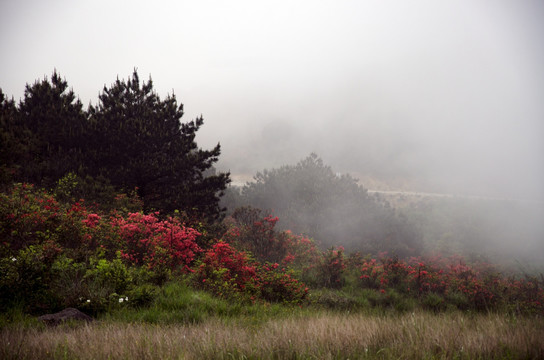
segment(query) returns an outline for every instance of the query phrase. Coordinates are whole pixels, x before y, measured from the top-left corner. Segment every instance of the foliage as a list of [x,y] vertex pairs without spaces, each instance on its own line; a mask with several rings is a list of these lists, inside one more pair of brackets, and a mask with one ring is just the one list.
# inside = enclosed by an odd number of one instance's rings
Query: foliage
[[0,190],[3,191],[6,185],[10,185],[14,181],[20,165],[19,161],[25,154],[26,149],[20,139],[26,137],[24,129],[21,123],[17,108],[13,99],[8,100],[0,88]]
[[[94,313],[108,309],[130,291],[131,287],[145,283],[161,283],[167,280],[171,272],[187,272],[200,250],[195,241],[199,234],[196,230],[183,226],[177,218],[158,219],[157,214],[129,213],[125,216],[120,213],[105,214],[97,212],[86,206],[84,200],[69,204],[60,204],[53,195],[27,184],[17,184],[6,193],[0,194],[0,234],[3,240],[0,255],[0,266],[3,275],[0,284],[2,291],[0,305],[3,309],[15,305],[19,301],[29,312],[69,306],[82,307]],[[136,280],[132,280],[133,264],[146,268],[135,272]],[[139,295],[142,304],[151,294],[143,290]]]
[[3,256],[0,260],[0,272],[2,275],[0,278],[0,308],[4,310],[15,305],[22,306],[26,311],[34,312],[50,308],[55,305],[55,295],[49,285],[52,280],[52,265],[59,254],[61,250],[53,241],[48,240],[38,245],[30,245],[15,252],[9,252],[4,249],[3,253],[8,256]]
[[99,258],[92,258],[90,262],[90,269],[86,272],[85,277],[100,286],[100,287],[110,289],[111,293],[124,293],[127,289],[131,281],[131,277],[127,268],[121,260],[119,255],[119,258],[109,261],[107,259]]
[[66,81],[55,71],[50,80],[46,78],[26,87],[23,100],[17,105],[0,91],[0,187],[4,188],[14,182],[28,182],[44,188],[57,190],[58,200],[71,202],[84,198],[91,203],[96,202],[105,209],[112,210],[114,194],[136,192],[147,211],[161,210],[165,213],[173,213],[176,209],[203,218],[217,219],[223,214],[218,200],[230,181],[228,173],[215,173],[213,166],[220,154],[219,144],[211,150],[201,150],[195,141],[196,133],[204,123],[202,117],[182,124],[183,105],[179,105],[174,95],[162,100],[154,91],[151,79],[141,85],[137,72],[127,81],[118,80],[109,88],[105,87],[97,106],[90,106],[86,112]]
[[223,237],[226,241],[244,250],[252,253],[259,261],[278,262],[282,261],[286,254],[286,248],[283,240],[274,229],[275,226],[279,219],[270,215],[261,216],[262,210],[250,207],[243,207],[235,210],[232,216],[232,222],[230,227]]
[[29,184],[17,184],[5,193],[0,193],[0,237],[4,243],[14,250],[18,250],[30,245],[40,243],[48,239],[53,236],[61,221],[60,206],[54,197],[45,192],[36,190],[34,186]]
[[212,168],[221,152],[219,144],[210,151],[199,149],[194,140],[197,132],[203,124],[202,116],[185,124],[180,121],[183,115],[183,105],[178,105],[175,95],[170,95],[163,101],[154,91],[151,79],[141,85],[137,72],[134,70],[132,77],[126,81],[117,80],[110,88],[105,87],[99,98],[98,106],[90,106],[89,113],[92,132],[90,151],[90,176],[104,175],[118,189],[137,189],[147,211],[155,209],[170,213],[177,209],[192,214],[214,218],[220,216],[219,197],[229,181],[229,173],[214,174]]
[[13,152],[9,152],[12,158],[8,163],[13,171],[13,180],[21,182],[28,182],[45,187],[52,187],[59,178],[69,171],[78,171],[83,162],[83,148],[86,137],[86,119],[81,102],[77,99],[73,91],[68,89],[68,83],[54,70],[50,81],[46,78],[31,85],[26,84],[24,98],[15,109],[12,104],[5,104],[3,114],[6,118],[6,122],[13,128],[8,132],[2,133],[8,135],[7,142],[13,146]]
[[[198,290],[182,279],[177,278],[164,284],[160,289],[156,289],[153,300],[145,307],[129,307],[119,308],[107,314],[101,318],[108,320],[127,322],[132,326],[136,323],[144,323],[164,325],[168,324],[181,325],[189,324],[193,325],[201,323],[217,317],[228,319],[233,318],[237,322],[246,320],[253,324],[290,313],[290,308],[273,304],[252,303],[243,304],[237,301],[218,297],[207,291]],[[129,303],[133,303],[132,298],[136,295],[132,295]]]
[[332,289],[322,288],[320,289],[312,290],[310,297],[311,304],[320,308],[324,308],[329,310],[344,311],[360,311],[370,308],[370,304],[367,298],[358,294],[347,293],[337,289]]
[[[180,279],[190,274],[193,286],[237,303],[259,303],[304,304],[311,301],[319,306],[349,309],[361,309],[368,305],[393,308],[401,312],[411,310],[418,302],[422,308],[438,311],[454,308],[481,311],[495,310],[526,314],[544,314],[544,281],[538,276],[506,277],[488,264],[480,263],[469,265],[460,257],[401,258],[382,254],[375,258],[354,253],[346,256],[342,247],[319,251],[312,239],[286,231],[275,230],[278,219],[253,208],[241,209],[225,221],[226,230],[221,241],[216,241],[203,252],[197,243],[200,232],[183,224],[181,215],[160,219],[158,213],[128,212],[101,212],[98,207],[81,200],[71,203],[59,203],[55,195],[27,184],[17,184],[0,195],[0,230],[3,241],[0,247],[0,311],[21,308],[24,312],[41,313],[68,307],[76,307],[93,314],[133,307],[152,306],[160,291],[158,287],[173,278]],[[304,283],[320,288],[334,289],[335,293],[320,290],[323,295],[310,299],[309,290]],[[64,194],[68,194],[75,177],[67,176],[59,186]],[[358,289],[352,279],[357,271],[359,279]],[[198,319],[198,313],[186,313],[191,319]],[[200,228],[207,232],[205,223],[198,223]],[[254,259],[252,251],[259,255]]]
[[269,214],[265,215],[262,210],[250,207],[237,208],[225,222],[228,228],[223,237],[224,241],[252,254],[260,262],[278,263],[293,270],[299,278],[308,278],[317,276],[316,269],[321,261],[322,255],[313,240],[302,235],[297,235],[289,230],[278,232],[275,227],[279,219]]
[[57,181],[56,185],[53,191],[55,198],[62,203],[74,203],[81,199],[86,199],[96,209],[106,213],[113,212],[126,215],[130,212],[136,212],[143,211],[143,202],[138,196],[136,190],[132,190],[125,193],[121,193],[117,192],[108,179],[102,176],[94,178],[88,175],[82,177],[70,171]]
[[425,260],[420,258],[413,258],[409,261],[403,261],[395,257],[384,256],[380,259],[364,259],[361,269],[361,285],[365,288],[378,290],[384,294],[394,291],[403,295],[418,298],[424,307],[434,310],[443,310],[449,304],[463,310],[469,309],[482,310],[505,309],[509,311],[525,313],[544,313],[544,281],[535,277],[518,278],[506,277],[498,273],[488,264],[467,265],[461,257],[444,258],[437,256]]
[[306,297],[308,290],[305,286],[293,277],[276,263],[262,265],[254,260],[246,253],[237,250],[227,243],[220,241],[207,251],[201,263],[197,265],[195,275],[195,282],[198,287],[209,290],[222,297],[237,299],[241,301],[253,301],[262,300],[274,302],[301,302]]
[[279,224],[281,228],[308,235],[318,240],[323,247],[341,244],[351,251],[377,252],[385,250],[395,252],[400,256],[415,255],[421,247],[419,233],[404,219],[387,206],[374,200],[362,186],[358,185],[357,180],[348,175],[336,175],[316,154],[312,154],[294,166],[283,166],[277,169],[265,170],[254,177],[254,181],[244,186],[240,197],[241,205],[248,205],[262,209],[272,209],[281,220]]
[[[112,218],[111,223],[113,227],[119,235],[119,247],[123,258],[133,265],[144,265],[153,270],[164,269],[173,270],[181,268],[186,271],[200,249],[196,243],[196,238],[200,235],[196,230],[184,227],[177,218],[170,218],[161,222],[157,217],[158,213],[146,215],[142,213],[129,213],[127,219],[119,216]],[[91,219],[87,218],[87,226],[92,227]]]
[[340,246],[341,247],[336,248],[332,247],[325,252],[323,256],[322,263],[319,269],[320,271],[320,277],[321,285],[326,287],[333,288],[341,288],[343,285],[343,273],[345,269],[344,248]]

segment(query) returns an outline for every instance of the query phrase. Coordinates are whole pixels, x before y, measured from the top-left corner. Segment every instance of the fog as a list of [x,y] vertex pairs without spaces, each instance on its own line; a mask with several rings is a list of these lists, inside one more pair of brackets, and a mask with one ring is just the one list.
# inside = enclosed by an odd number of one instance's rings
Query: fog
[[313,151],[338,172],[346,172],[409,190],[544,201],[544,67],[544,5],[540,0],[382,1],[197,1],[21,1],[0,3],[0,88],[16,99],[22,98],[25,84],[50,75],[55,67],[85,103],[96,103],[98,93],[118,77],[127,78],[136,66],[142,79],[151,76],[161,97],[173,92],[185,107],[187,121],[202,114],[206,121],[196,140],[206,149],[220,142],[223,152],[217,168],[231,171],[234,178],[253,175],[257,170],[295,163]]

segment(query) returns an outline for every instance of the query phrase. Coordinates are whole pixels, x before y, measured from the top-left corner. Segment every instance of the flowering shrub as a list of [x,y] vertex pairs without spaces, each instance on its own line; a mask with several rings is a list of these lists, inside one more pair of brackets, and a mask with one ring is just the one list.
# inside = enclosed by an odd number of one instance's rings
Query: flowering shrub
[[[151,269],[160,268],[166,268],[172,270],[180,268],[184,270],[189,270],[189,266],[200,249],[196,243],[196,238],[200,235],[196,230],[184,227],[176,218],[160,221],[157,217],[158,213],[145,215],[141,213],[129,213],[127,218],[116,217],[111,220],[111,224],[119,235],[119,248],[124,259],[135,265],[144,265]],[[88,227],[92,228],[95,218],[91,219],[87,218]]]
[[378,264],[376,259],[370,259],[368,260],[364,260],[361,269],[361,275],[360,277],[363,288],[377,289],[381,288],[380,287],[380,280],[377,279],[383,272],[383,268]]
[[[62,205],[51,195],[28,184],[19,184],[0,197],[0,308],[5,309],[19,302],[32,311],[79,305],[97,312],[114,306],[125,306],[130,294],[131,304],[148,303],[153,297],[154,290],[149,283],[161,284],[172,271],[192,272],[196,285],[223,297],[251,302],[257,301],[299,303],[306,299],[308,290],[303,283],[334,288],[359,284],[373,294],[368,302],[382,305],[408,308],[417,301],[426,308],[438,310],[453,306],[458,308],[479,310],[500,309],[525,313],[544,313],[544,280],[535,276],[505,277],[486,264],[467,265],[461,257],[412,258],[405,260],[383,254],[376,258],[364,258],[355,254],[346,259],[342,246],[320,252],[312,239],[286,231],[277,233],[274,229],[278,219],[271,216],[260,217],[260,210],[247,209],[238,213],[223,237],[224,241],[214,242],[204,254],[196,242],[201,232],[185,226],[180,217],[160,219],[158,213],[122,212],[105,214],[81,200]],[[357,269],[357,275],[346,271],[346,264]],[[194,262],[201,253],[201,258],[194,268]]]
[[33,185],[29,184],[16,184],[7,194],[0,194],[0,239],[7,244],[14,250],[20,249],[33,244],[37,244],[54,236],[55,230],[61,222],[60,207],[59,203],[50,195],[45,192],[35,189]]
[[290,230],[288,230],[280,234],[283,243],[286,250],[285,255],[281,260],[281,264],[301,271],[304,273],[315,267],[320,258],[320,253],[314,241],[306,236],[293,234]]
[[236,209],[232,216],[234,223],[223,237],[225,241],[253,254],[260,261],[278,262],[284,257],[286,252],[285,245],[282,240],[278,235],[274,228],[279,219],[270,215],[261,217],[261,210],[248,207]]
[[[151,271],[149,281],[161,284],[172,270],[189,271],[193,261],[200,250],[196,243],[198,231],[183,226],[178,219],[159,220],[156,214],[129,213],[126,217],[114,212],[109,215],[97,212],[95,208],[86,206],[83,200],[61,205],[53,196],[42,190],[36,190],[33,185],[17,184],[8,192],[0,194],[0,264],[2,276],[0,284],[4,296],[0,301],[4,306],[16,299],[23,299],[34,307],[48,308],[65,305],[76,306],[75,299],[82,297],[93,300],[93,308],[98,309],[99,301],[106,305],[112,301],[104,300],[113,293],[123,292],[131,281],[126,276],[126,266],[135,265],[142,266]],[[92,286],[96,288],[92,295],[84,293]],[[62,255],[61,260],[55,261],[57,255]],[[97,256],[98,262],[91,261]]]
[[228,231],[224,235],[223,239],[227,242],[252,253],[261,262],[281,263],[283,267],[289,267],[297,277],[321,286],[340,288],[343,284],[343,273],[345,268],[343,247],[332,248],[323,253],[319,251],[313,240],[301,235],[295,235],[291,231],[277,232],[274,228],[279,219],[270,215],[262,217],[260,210],[249,207],[237,209],[232,216],[233,220]]
[[211,249],[207,251],[201,263],[197,269],[197,276],[198,282],[203,287],[213,292],[217,295],[227,297],[235,297],[245,293],[245,295],[253,300],[258,296],[256,289],[257,283],[257,273],[255,263],[247,253],[238,251],[229,244],[224,242],[218,242]]
[[299,303],[306,299],[308,294],[309,289],[289,273],[279,268],[277,263],[273,264],[266,264],[259,268],[259,280],[260,296],[263,300],[271,302],[294,303]]
[[367,259],[362,262],[360,279],[363,287],[367,288],[376,289],[383,293],[393,290],[420,298],[428,306],[435,308],[440,306],[446,301],[462,309],[472,308],[478,310],[487,310],[503,306],[523,312],[544,312],[544,282],[535,277],[523,279],[505,278],[496,273],[489,265],[469,266],[459,257],[453,257],[449,259],[438,257],[426,260],[414,258],[407,262],[393,257],[384,257],[379,260],[373,259]]
[[205,254],[201,262],[197,265],[195,277],[197,286],[207,289],[219,296],[226,297],[234,297],[239,296],[243,293],[248,297],[254,300],[257,295],[257,272],[255,262],[251,259],[247,253],[239,251],[234,248],[228,243],[220,241],[215,244]]
[[338,288],[342,287],[343,283],[343,275],[345,268],[344,249],[341,245],[337,248],[331,247],[327,251],[323,253],[323,257],[320,266],[320,277],[322,286],[333,288]]
[[222,297],[233,298],[245,301],[256,301],[260,299],[267,301],[280,302],[291,302],[296,303],[301,301],[306,297],[308,290],[302,283],[280,268],[278,263],[262,265],[251,258],[248,253],[239,251],[226,242],[220,241],[207,251],[196,269],[195,276],[195,282],[197,286],[208,290]]
[[173,269],[181,267],[186,270],[200,250],[195,239],[200,235],[196,230],[184,227],[176,217],[161,221],[157,218],[158,213],[146,215],[141,213],[130,213],[125,217],[118,214],[106,216],[91,211],[82,200],[61,207],[54,197],[45,192],[36,190],[33,185],[18,184],[8,194],[0,194],[0,235],[4,243],[14,251],[33,244],[40,244],[48,239],[55,242],[63,249],[77,249],[80,253],[87,251],[87,256],[101,246],[106,251],[110,259],[114,258],[116,252],[120,250],[127,261],[132,264],[149,266],[149,268],[162,267]]
[[[62,213],[62,220],[57,230],[59,244],[66,248],[75,250],[73,256],[80,258],[88,256],[88,252],[91,252],[98,247],[98,227],[101,217],[93,213],[87,208],[83,199],[68,205]],[[92,227],[97,228],[87,232],[86,220],[89,216],[92,219],[92,215],[96,215],[98,218],[92,220]]]
[[231,219],[229,228],[223,237],[224,241],[248,252],[255,256],[257,260],[263,262],[278,263],[294,271],[297,278],[315,281],[322,256],[315,243],[312,239],[301,235],[296,235],[289,231],[278,232],[274,230],[279,218],[270,215],[261,217],[261,210],[248,207],[236,209]]

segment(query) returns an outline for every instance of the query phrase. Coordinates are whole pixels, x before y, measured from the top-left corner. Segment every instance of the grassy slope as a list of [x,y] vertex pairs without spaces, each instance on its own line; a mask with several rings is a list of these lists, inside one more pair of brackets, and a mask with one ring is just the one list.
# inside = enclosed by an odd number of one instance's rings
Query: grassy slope
[[437,358],[456,359],[495,358],[544,358],[544,319],[536,317],[519,317],[503,314],[478,314],[454,311],[437,314],[419,309],[403,312],[365,307],[357,307],[357,311],[333,311],[314,304],[300,308],[267,304],[243,305],[215,298],[206,293],[193,290],[179,283],[171,283],[163,287],[160,295],[152,305],[143,309],[120,307],[88,325],[69,324],[55,328],[46,328],[34,319],[22,316],[3,323],[0,333],[0,359],[31,359],[64,358],[99,359],[105,358],[122,359],[231,359],[244,358],[267,359],[300,358],[323,359],[331,358],[407,359]]
[[45,358],[66,358],[99,359],[105,358],[156,359],[180,358],[193,359],[255,358],[262,359],[285,358],[311,358],[316,359],[339,358],[402,359],[445,358],[458,359],[495,358],[542,358],[544,354],[544,344],[541,340],[544,332],[544,319],[511,318],[494,315],[472,315],[453,313],[437,315],[426,312],[407,313],[400,315],[341,314],[320,311],[312,315],[299,316],[295,314],[252,324],[243,319],[239,321],[225,321],[219,318],[212,318],[198,324],[185,324],[156,326],[151,324],[103,321],[77,327],[61,327],[52,329],[18,328],[5,329],[0,332],[0,357],[5,359],[16,358],[40,359]]

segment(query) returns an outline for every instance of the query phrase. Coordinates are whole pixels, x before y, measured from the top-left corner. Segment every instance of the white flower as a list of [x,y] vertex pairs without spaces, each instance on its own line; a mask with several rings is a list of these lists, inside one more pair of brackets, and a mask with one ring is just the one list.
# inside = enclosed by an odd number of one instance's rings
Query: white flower
[[89,299],[87,299],[86,302],[89,303],[92,301]]
[[123,298],[119,298],[119,303],[121,303],[125,300]]
[[126,298],[125,296],[125,301],[128,301],[129,300],[128,295]]
[[11,260],[14,261],[18,260],[14,257],[13,256]]

